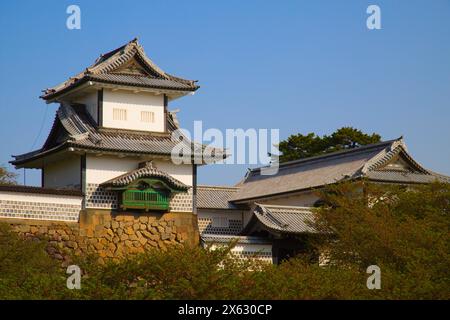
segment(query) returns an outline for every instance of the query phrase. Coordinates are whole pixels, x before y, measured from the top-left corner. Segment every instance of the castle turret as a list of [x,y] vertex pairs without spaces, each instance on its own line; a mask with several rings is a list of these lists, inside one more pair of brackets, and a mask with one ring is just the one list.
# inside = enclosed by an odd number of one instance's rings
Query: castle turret
[[[155,209],[182,212],[193,212],[193,192],[195,181],[196,164],[190,163],[175,165],[171,160],[171,152],[177,142],[171,140],[171,133],[178,128],[178,122],[174,113],[168,112],[168,102],[194,92],[199,88],[195,81],[182,79],[166,73],[147,57],[141,45],[134,39],[125,45],[100,56],[93,64],[77,75],[54,87],[45,90],[41,98],[48,103],[60,103],[52,129],[42,148],[25,154],[14,156],[15,160],[10,162],[17,168],[34,168],[42,170],[42,188],[75,189],[81,190],[85,197],[84,208],[126,209],[132,208],[150,210]],[[109,183],[115,179],[127,176],[119,186]],[[139,163],[152,163],[151,167],[139,167]]]

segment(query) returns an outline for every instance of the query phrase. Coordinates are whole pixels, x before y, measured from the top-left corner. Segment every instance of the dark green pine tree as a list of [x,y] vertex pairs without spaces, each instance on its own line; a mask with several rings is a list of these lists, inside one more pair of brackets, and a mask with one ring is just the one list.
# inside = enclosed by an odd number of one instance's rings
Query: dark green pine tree
[[286,140],[280,142],[279,149],[282,154],[280,157],[280,162],[285,162],[328,153],[348,149],[355,148],[364,145],[380,142],[382,137],[377,133],[367,134],[359,130],[352,127],[342,127],[334,132],[330,135],[319,136],[314,133],[309,133],[305,135],[299,133],[299,134],[289,136]]

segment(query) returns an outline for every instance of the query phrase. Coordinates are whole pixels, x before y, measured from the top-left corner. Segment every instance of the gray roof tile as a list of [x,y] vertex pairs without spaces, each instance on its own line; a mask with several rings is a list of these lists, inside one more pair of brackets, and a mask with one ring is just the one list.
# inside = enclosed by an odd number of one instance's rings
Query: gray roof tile
[[235,187],[215,186],[197,186],[197,208],[218,209],[236,209],[236,207],[229,201],[234,194],[239,190]]
[[249,228],[255,223],[261,223],[263,227],[275,232],[296,234],[307,233],[316,233],[317,231],[314,227],[314,214],[311,209],[307,207],[285,206],[262,204],[255,204],[255,207],[253,211],[253,216],[242,232],[242,234],[247,233]]
[[[408,153],[402,138],[388,141],[344,151],[337,152],[280,164],[278,173],[274,175],[261,175],[261,169],[254,169],[249,172],[244,181],[239,184],[239,189],[230,200],[236,202],[256,201],[260,198],[319,187],[345,180],[368,177],[379,180],[386,178],[386,182],[424,183],[437,179],[445,182],[446,177],[434,173],[424,168],[413,159]],[[401,155],[410,166],[413,172],[404,174],[398,173],[374,173],[396,157]]]
[[[150,154],[167,156],[171,156],[172,151],[179,141],[173,141],[171,137],[171,132],[177,128],[175,115],[169,113],[168,129],[171,131],[166,133],[159,133],[98,128],[94,121],[86,111],[84,105],[61,105],[57,112],[55,121],[49,136],[41,149],[25,154],[14,156],[15,160],[10,163],[15,165],[19,165],[25,162],[44,155],[49,152],[58,149],[71,147],[86,150],[92,150],[119,153],[144,154]],[[185,145],[185,150],[189,150],[193,148],[193,143],[186,139],[181,142]],[[223,150],[216,149],[216,157],[223,157]]]
[[149,78],[148,76],[138,75],[116,74],[112,73],[110,74],[104,74],[88,76],[87,79],[92,81],[96,81],[104,83],[119,84],[123,84],[132,86],[154,88],[161,89],[180,90],[184,90],[189,91],[193,88],[188,84],[177,82],[173,80],[165,79]]
[[374,181],[386,182],[401,183],[407,183],[405,184],[414,183],[430,183],[436,181],[445,182],[450,183],[450,177],[446,177],[441,175],[428,175],[409,172],[387,171],[389,170],[383,171],[371,171],[367,173],[367,179]]
[[[141,45],[135,39],[124,45],[106,54],[97,59],[92,65],[73,77],[62,83],[51,88],[46,89],[41,97],[45,100],[50,100],[88,81],[95,81],[103,83],[110,83],[122,85],[151,88],[187,91],[195,91],[200,87],[195,84],[196,81],[183,79],[166,73],[147,57]],[[136,70],[121,71],[121,67],[126,67],[128,63],[136,61],[139,66]]]
[[107,187],[121,187],[126,186],[138,179],[145,178],[156,178],[162,180],[166,183],[169,188],[176,190],[184,191],[190,188],[180,181],[174,178],[168,174],[159,170],[153,166],[151,161],[140,164],[139,168],[136,169],[102,183],[101,185]]
[[206,234],[202,234],[201,237],[202,240],[207,243],[229,243],[235,241],[239,244],[271,244],[270,240],[266,238],[253,236],[244,236],[224,235]]

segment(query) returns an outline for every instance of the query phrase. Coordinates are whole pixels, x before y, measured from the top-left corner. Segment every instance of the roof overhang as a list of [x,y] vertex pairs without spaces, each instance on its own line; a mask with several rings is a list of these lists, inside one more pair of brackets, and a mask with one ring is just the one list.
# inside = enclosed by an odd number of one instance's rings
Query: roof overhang
[[47,104],[58,102],[60,103],[69,100],[86,93],[86,91],[96,91],[102,89],[108,89],[114,91],[120,90],[133,92],[134,93],[145,92],[152,93],[156,95],[166,95],[170,101],[180,98],[187,95],[193,95],[198,88],[194,90],[181,90],[147,87],[141,87],[123,84],[116,84],[95,80],[91,80],[87,77],[80,80],[68,87],[52,95],[44,96],[40,97],[45,100]]
[[305,207],[272,205],[255,203],[251,210],[252,216],[247,224],[241,232],[241,235],[250,235],[255,232],[266,231],[276,238],[281,238],[306,234],[316,234],[319,232],[314,225],[314,219],[315,213],[311,210],[314,208]]
[[112,150],[98,150],[94,148],[84,147],[83,148],[71,146],[65,143],[59,146],[37,154],[22,160],[14,160],[9,162],[17,169],[23,168],[32,169],[41,169],[47,164],[67,159],[68,153],[75,155],[91,154],[98,157],[107,156],[111,156],[119,158],[135,158],[143,161],[153,159],[170,160],[172,156],[165,154],[146,153]]
[[26,168],[29,169],[39,169],[43,168],[46,164],[62,160],[67,158],[67,152],[72,152],[75,150],[71,150],[65,143],[56,147],[42,152],[38,152],[28,157],[23,157],[23,159],[17,159],[17,158],[22,156],[12,156],[16,158],[16,160],[10,161],[11,164],[15,166],[16,169]]
[[262,195],[248,198],[237,198],[229,200],[234,204],[245,204],[257,202],[262,200],[267,201],[267,200],[271,200],[282,197],[299,195],[300,194],[322,189],[326,187],[328,185],[320,185],[316,186],[313,186],[306,188],[290,190],[289,191],[269,194]]
[[176,179],[170,175],[163,171],[161,171],[154,167],[152,161],[140,162],[138,168],[102,183],[101,186],[109,190],[124,190],[130,187],[138,187],[141,183],[145,182],[147,185],[152,186],[156,184],[161,184],[164,188],[169,190],[172,192],[184,192],[191,188],[191,187]]

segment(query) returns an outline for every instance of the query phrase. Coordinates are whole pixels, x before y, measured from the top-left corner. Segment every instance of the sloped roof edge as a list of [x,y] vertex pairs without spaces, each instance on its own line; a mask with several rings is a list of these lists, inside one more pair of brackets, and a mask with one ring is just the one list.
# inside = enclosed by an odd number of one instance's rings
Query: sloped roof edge
[[243,235],[249,233],[256,223],[260,223],[262,227],[270,232],[286,234],[316,233],[319,231],[314,228],[314,214],[310,207],[286,206],[274,205],[255,203],[252,212],[253,214],[250,220],[241,232]]
[[[130,85],[146,87],[153,87],[161,89],[167,89],[189,91],[195,91],[200,87],[196,84],[197,80],[189,80],[174,76],[165,72],[160,68],[146,55],[142,46],[138,42],[136,38],[124,45],[105,54],[100,56],[94,63],[83,71],[63,82],[53,87],[45,89],[40,97],[45,100],[50,100],[62,93],[72,89],[90,80],[102,82],[120,83],[124,82]],[[108,74],[128,62],[134,58],[141,64],[146,71],[149,79],[162,80],[160,84],[155,83],[146,85],[142,83],[117,79],[116,81],[106,79],[98,78],[101,75]],[[174,85],[178,82],[179,86]]]

